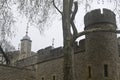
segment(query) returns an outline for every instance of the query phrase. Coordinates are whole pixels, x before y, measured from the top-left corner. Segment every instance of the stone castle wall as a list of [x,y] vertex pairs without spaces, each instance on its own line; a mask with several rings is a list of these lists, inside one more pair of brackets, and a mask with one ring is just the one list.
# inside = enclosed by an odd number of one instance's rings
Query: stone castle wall
[[53,77],[55,77],[55,80],[63,80],[63,58],[57,58],[59,59],[55,59],[53,60],[47,61],[37,64],[36,75],[37,80],[42,80],[43,77],[44,79],[45,80],[53,80]]
[[16,62],[16,66],[21,67],[25,67],[30,66],[35,64],[40,63],[51,60],[56,59],[63,56],[62,49],[62,47],[57,48],[53,49],[52,49],[39,52],[37,54],[27,58],[20,60]]
[[0,65],[0,80],[35,80],[35,76],[34,71],[33,71],[26,69],[13,67],[4,65]]
[[[37,54],[30,57],[28,57],[24,59],[20,60],[16,62],[16,66],[21,67],[25,67],[32,66],[32,65],[44,62],[52,60],[63,57],[63,51],[62,53],[63,48],[61,47],[57,47],[59,48],[53,48],[55,49],[50,48],[44,49],[39,50]],[[82,40],[78,43],[80,44],[76,46],[75,49],[75,54],[76,54],[82,51],[82,52],[85,51],[85,39]]]
[[[58,80],[63,80],[63,54],[62,49],[60,46],[59,48],[51,49],[48,50],[50,51],[43,51],[45,50],[40,51],[37,55],[32,56],[26,59],[24,59],[20,61],[19,62],[19,63],[17,61],[17,66],[19,65],[19,67],[27,67],[27,68],[36,70],[36,76],[37,80],[39,80],[43,78],[46,80],[53,80],[54,75],[55,77],[55,79]],[[82,64],[81,61],[82,61],[84,57],[85,47],[81,47],[85,45],[85,40],[82,40],[78,43],[80,44],[76,47],[75,56],[75,71],[76,69],[75,73],[76,72],[75,74],[79,75],[83,73],[80,73],[76,70],[81,68],[79,68],[80,64]],[[84,61],[83,61],[84,63],[86,62]],[[79,76],[76,77],[79,78]]]
[[[44,80],[53,80],[53,76],[55,76],[55,80],[63,80],[63,57],[58,57],[60,58],[50,60],[36,64],[37,68],[36,66],[36,72],[37,76],[36,74],[37,80],[41,80],[39,79],[43,80],[41,79],[44,78]],[[79,51],[79,53],[76,53],[75,56],[75,70],[76,80],[79,80],[79,75],[84,74],[78,70],[83,70],[81,68],[82,66],[80,65],[87,62],[84,60],[85,55],[84,57],[84,51]]]

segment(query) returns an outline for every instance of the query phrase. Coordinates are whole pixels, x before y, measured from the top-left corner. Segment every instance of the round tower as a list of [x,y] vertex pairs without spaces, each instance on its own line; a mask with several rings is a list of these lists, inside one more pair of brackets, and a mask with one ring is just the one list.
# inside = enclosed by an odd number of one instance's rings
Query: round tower
[[21,59],[31,56],[31,44],[32,40],[31,42],[30,38],[27,33],[26,34],[21,41],[21,46],[19,59]]
[[[108,32],[91,32],[93,33],[89,33],[85,35],[86,38],[85,42],[87,43],[85,44],[86,50],[86,57],[88,70],[88,74],[87,74],[89,79],[92,80],[119,80],[118,77],[117,62],[118,56],[118,52],[117,37],[116,33]],[[96,29],[98,28],[105,29],[105,30],[108,29],[116,30],[117,27],[116,24],[115,14],[112,11],[105,9],[104,8],[102,13],[100,9],[95,9],[97,10],[94,10],[86,14],[84,18],[85,30]]]

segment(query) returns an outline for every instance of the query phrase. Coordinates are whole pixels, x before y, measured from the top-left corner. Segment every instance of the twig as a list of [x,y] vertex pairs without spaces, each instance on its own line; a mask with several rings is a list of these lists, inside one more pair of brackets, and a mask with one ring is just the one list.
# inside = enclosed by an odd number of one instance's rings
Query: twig
[[70,21],[73,31],[74,35],[76,35],[78,32],[74,23],[74,21],[76,14],[78,10],[78,2],[76,2],[78,1],[74,2],[75,7],[73,13],[71,17],[71,23]]
[[52,1],[53,3],[53,5],[62,16],[62,13],[55,4],[54,0]]

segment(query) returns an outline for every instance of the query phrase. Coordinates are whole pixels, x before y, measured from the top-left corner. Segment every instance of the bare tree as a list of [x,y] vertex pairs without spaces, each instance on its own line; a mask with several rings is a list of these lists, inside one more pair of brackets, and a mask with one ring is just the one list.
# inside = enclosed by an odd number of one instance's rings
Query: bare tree
[[[12,29],[13,26],[15,22],[12,10],[11,9],[13,2],[12,4],[13,0],[0,0],[0,54],[2,56],[6,59],[4,59],[8,65],[9,61],[4,51],[5,47],[5,44],[9,45],[7,44],[9,43],[5,43],[9,41],[7,41],[8,39],[8,37],[12,37],[12,36],[14,32]],[[4,47],[1,45],[2,44],[4,44]],[[10,43],[9,46],[11,46]]]
[[13,27],[13,26],[15,22],[14,18],[13,13],[11,10],[12,5],[11,7],[12,3],[11,1],[13,0],[0,0],[0,34],[3,36],[0,36],[0,39],[5,39],[7,37],[11,37],[14,32],[12,32],[14,31],[10,29]]
[[39,29],[41,33],[43,30],[44,32],[45,24],[49,24],[48,18],[49,20],[52,14],[50,10],[54,8],[51,7],[53,7],[51,3],[52,3],[52,0],[16,0],[16,2],[18,5],[18,9],[20,13],[25,15],[28,19],[28,24],[33,25]]

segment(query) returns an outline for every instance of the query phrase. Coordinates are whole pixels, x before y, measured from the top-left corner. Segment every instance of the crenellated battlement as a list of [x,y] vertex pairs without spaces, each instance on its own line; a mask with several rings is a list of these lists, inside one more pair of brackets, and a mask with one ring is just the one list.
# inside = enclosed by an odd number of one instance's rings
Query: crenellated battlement
[[39,50],[37,54],[26,58],[24,59],[22,59],[16,62],[16,66],[21,67],[29,66],[34,64],[41,63],[47,61],[53,60],[54,59],[59,58],[63,56],[62,47],[57,47],[59,48],[52,49],[48,48],[50,49],[45,49],[47,48]]
[[[41,63],[46,61],[50,61],[51,60],[60,58],[64,56],[63,52],[63,48],[61,47],[56,48],[52,49],[51,47],[47,47],[47,48],[39,50],[36,55],[31,56],[24,59],[22,59],[16,62],[16,66],[20,67],[24,67],[32,65],[39,63]],[[75,54],[76,54],[80,52],[84,52],[85,50],[85,46],[84,48],[85,44],[85,40],[84,39],[80,41],[78,46],[77,46],[75,50]]]
[[116,25],[116,19],[115,14],[110,10],[106,9],[100,10],[102,9],[96,9],[92,11],[87,13],[84,18],[84,20],[85,28],[93,24],[104,23],[109,23],[115,25]]

